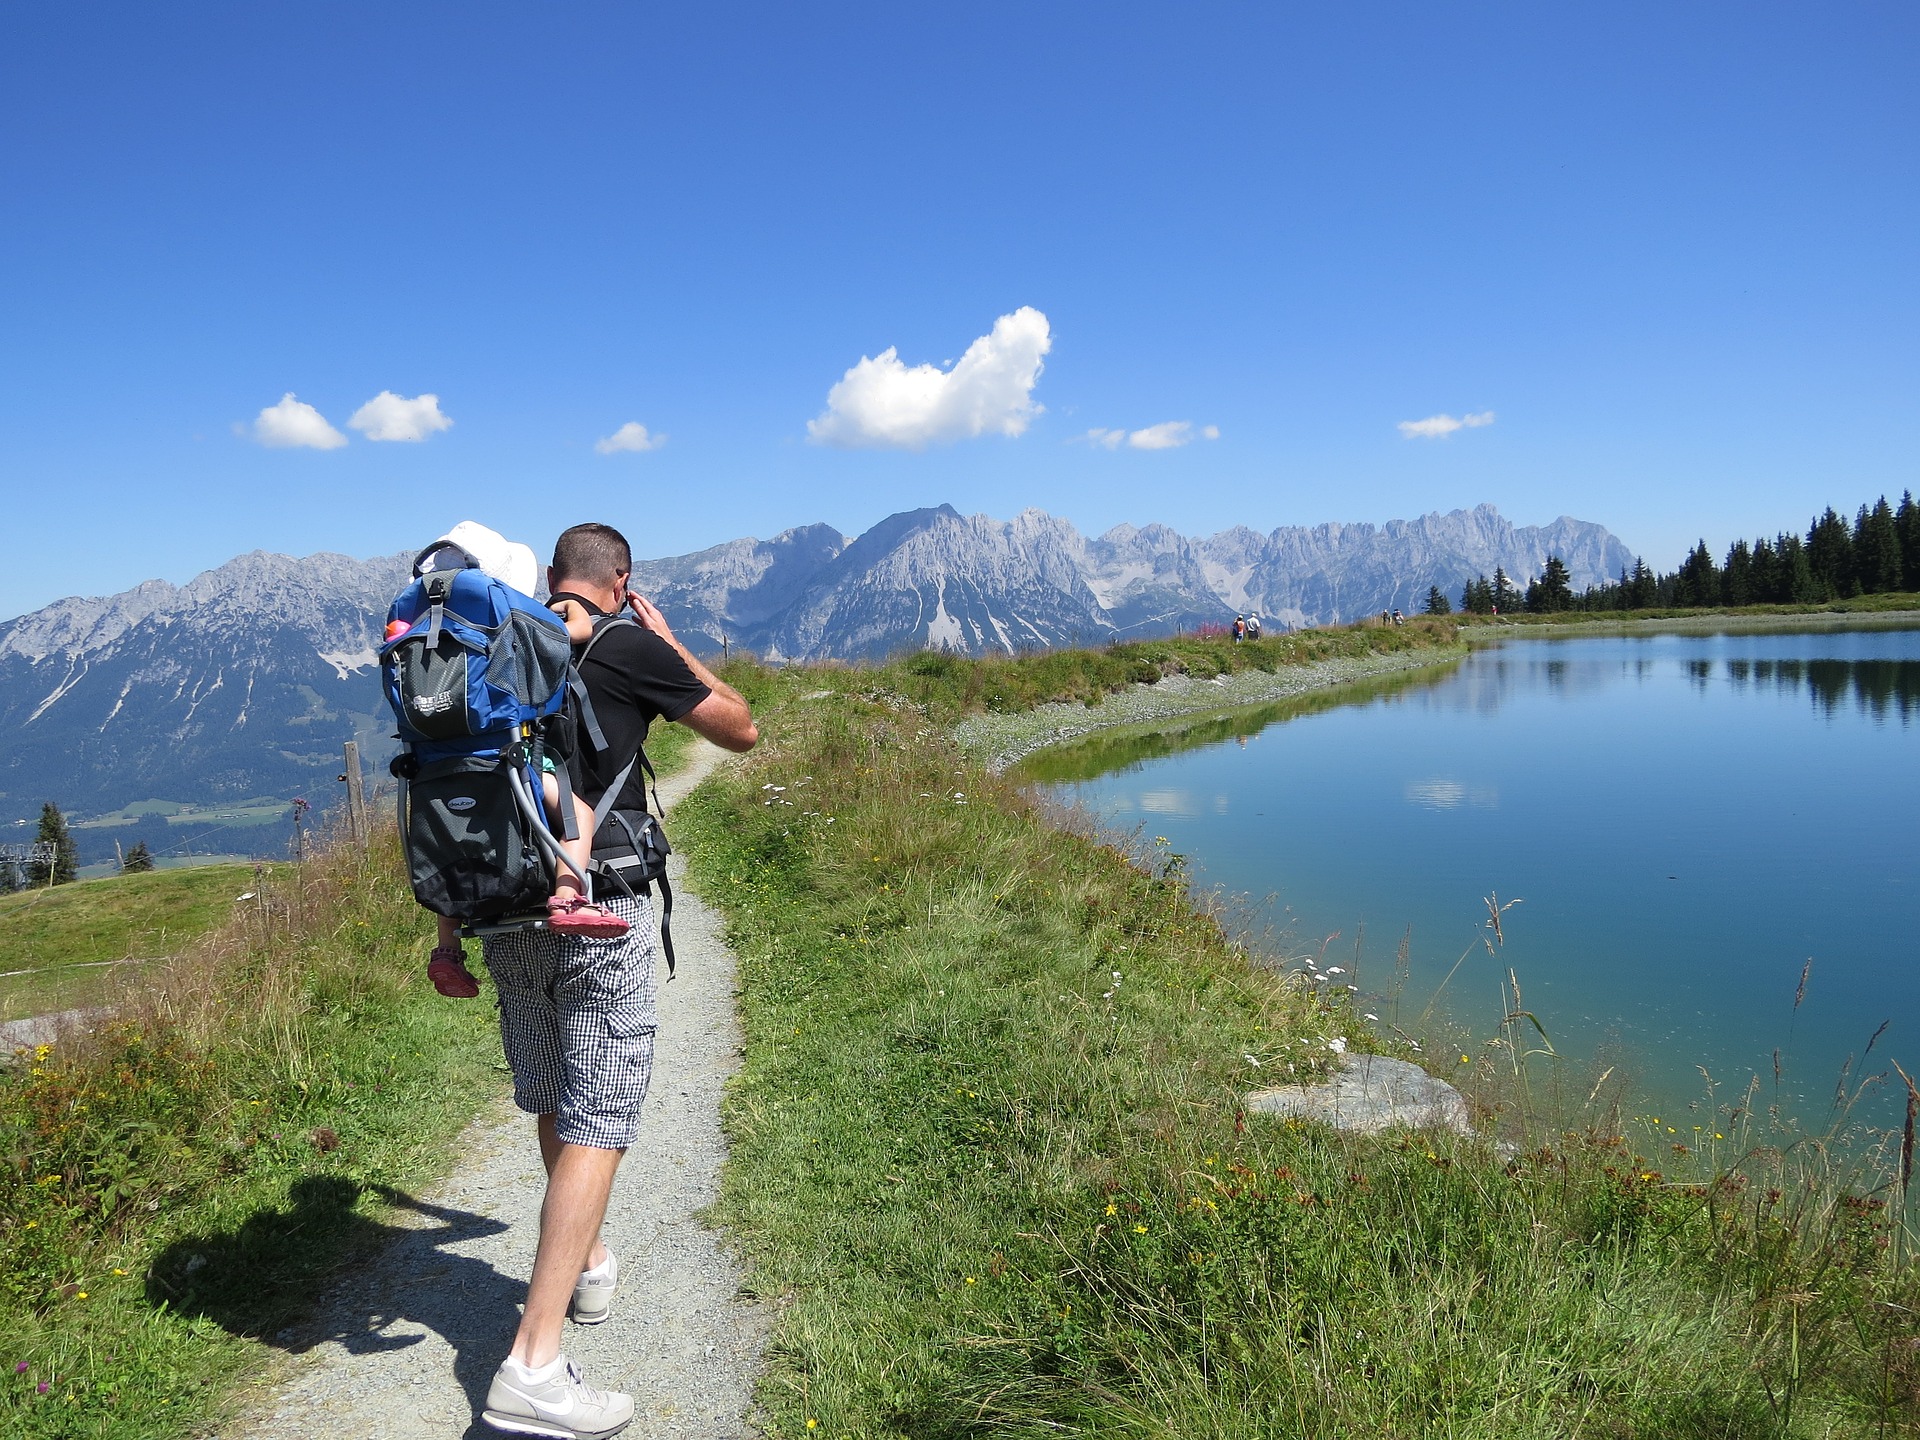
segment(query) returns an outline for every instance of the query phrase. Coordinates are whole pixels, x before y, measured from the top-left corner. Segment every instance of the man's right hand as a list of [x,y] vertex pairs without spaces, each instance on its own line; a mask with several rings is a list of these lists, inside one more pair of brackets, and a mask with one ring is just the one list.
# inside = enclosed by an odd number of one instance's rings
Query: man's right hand
[[712,692],[679,721],[720,747],[737,752],[748,750],[757,742],[758,732],[746,703],[736,690],[720,679],[675,637],[664,615],[649,599],[629,589],[626,593],[627,604],[639,624],[664,640],[680,655],[692,672]]

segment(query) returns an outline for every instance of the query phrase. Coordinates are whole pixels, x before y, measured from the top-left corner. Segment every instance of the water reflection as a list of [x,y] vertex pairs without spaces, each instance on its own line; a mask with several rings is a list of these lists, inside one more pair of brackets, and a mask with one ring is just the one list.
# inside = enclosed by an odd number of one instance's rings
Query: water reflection
[[[1920,661],[1894,658],[1734,658],[1688,657],[1677,662],[1692,691],[1703,695],[1717,682],[1739,689],[1768,689],[1783,697],[1804,692],[1815,710],[1831,719],[1846,711],[1910,726],[1920,715]],[[1423,702],[1450,711],[1492,715],[1519,697],[1544,691],[1557,700],[1578,701],[1624,679],[1640,686],[1657,683],[1664,659],[1654,656],[1574,661],[1501,655],[1491,658],[1480,657],[1455,683],[1434,691]]]
[[1725,662],[1726,677],[1736,689],[1769,688],[1779,694],[1807,690],[1815,708],[1830,718],[1848,707],[1881,723],[1892,717],[1904,725],[1911,724],[1920,712],[1920,662],[1896,659],[1839,660],[1831,659],[1731,659]]

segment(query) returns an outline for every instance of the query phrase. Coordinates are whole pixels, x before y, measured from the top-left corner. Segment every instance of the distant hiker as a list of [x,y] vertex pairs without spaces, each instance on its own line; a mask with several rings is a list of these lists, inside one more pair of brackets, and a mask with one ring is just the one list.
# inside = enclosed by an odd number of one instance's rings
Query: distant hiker
[[[657,951],[649,898],[643,891],[605,900],[631,927],[620,939],[603,941],[524,928],[484,937],[483,950],[500,997],[503,1046],[514,1076],[515,1103],[535,1117],[548,1180],[531,1280],[512,1350],[493,1377],[481,1419],[497,1430],[581,1440],[612,1435],[632,1420],[630,1396],[592,1388],[561,1350],[563,1322],[595,1324],[607,1319],[618,1287],[618,1262],[598,1237],[615,1173],[637,1132],[653,1061]],[[572,767],[575,792],[591,804],[613,799],[612,816],[635,818],[617,827],[627,835],[646,832],[647,794],[639,757],[651,721],[677,721],[729,751],[747,751],[759,738],[747,703],[678,642],[658,608],[626,588],[631,569],[630,547],[617,530],[589,523],[565,531],[557,540],[548,583],[556,601],[572,601],[595,624],[593,642],[578,667],[606,745],[578,747]],[[617,873],[623,856],[604,843],[595,849],[595,873]]]
[[1247,622],[1244,616],[1237,614],[1232,627],[1232,634],[1233,642],[1237,644],[1242,642],[1247,636]]
[[[542,761],[542,797],[549,821],[562,833],[556,839],[571,866],[559,864],[548,906],[547,925],[560,931],[609,939],[625,933],[628,921],[583,897],[581,883],[590,863],[594,819],[592,807],[570,790],[566,798],[573,811],[573,824],[564,824],[555,758],[549,753]],[[464,520],[422,552],[415,568],[421,575],[473,567],[530,599],[537,583],[537,562],[530,546],[508,541],[487,526]],[[458,919],[441,913],[437,917],[437,936],[427,964],[427,976],[439,993],[454,998],[475,998],[479,993],[478,982],[467,968]],[[571,642],[583,642],[591,633],[591,621],[562,616]],[[390,626],[389,641],[413,627],[395,619]],[[570,829],[576,838],[563,838]]]
[[1401,611],[1395,606],[1391,612],[1391,621],[1393,625],[1399,626],[1404,624],[1404,617]]
[[1257,613],[1249,613],[1246,618],[1244,635],[1247,640],[1259,640],[1261,632],[1261,622]]

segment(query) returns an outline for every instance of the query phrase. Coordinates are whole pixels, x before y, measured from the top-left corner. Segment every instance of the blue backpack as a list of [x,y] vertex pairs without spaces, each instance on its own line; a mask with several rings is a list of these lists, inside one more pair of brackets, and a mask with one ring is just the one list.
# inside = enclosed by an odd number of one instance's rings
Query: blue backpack
[[399,781],[399,822],[415,896],[425,908],[474,925],[545,907],[554,866],[565,863],[545,818],[540,794],[542,773],[554,773],[560,785],[565,839],[576,835],[565,761],[571,750],[571,722],[563,708],[570,689],[571,651],[564,625],[551,611],[475,567],[422,573],[415,567],[416,578],[389,609],[387,630],[406,624],[379,652],[383,688],[397,721],[402,751],[390,768]]

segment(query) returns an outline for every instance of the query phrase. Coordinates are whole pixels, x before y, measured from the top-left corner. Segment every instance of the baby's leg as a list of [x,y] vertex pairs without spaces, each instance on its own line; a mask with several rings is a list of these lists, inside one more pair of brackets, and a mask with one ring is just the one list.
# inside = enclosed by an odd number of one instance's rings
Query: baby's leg
[[437,926],[436,946],[430,954],[427,972],[430,981],[440,994],[455,998],[473,998],[479,994],[478,982],[466,968],[459,921],[447,916],[436,916]]
[[[628,933],[629,921],[585,899],[580,879],[564,864],[559,866],[553,895],[549,902],[548,926],[559,933],[609,939]],[[593,808],[578,796],[573,796],[573,813],[578,833],[576,840],[559,840],[562,852],[584,875],[588,866],[592,846]],[[543,793],[550,816],[558,817],[560,798],[554,777],[543,777]],[[550,821],[551,828],[563,833],[564,827]]]
[[[572,797],[578,838],[570,841],[563,839],[564,829],[560,812],[560,793],[556,777],[551,774],[542,775],[542,792],[549,823],[564,855],[584,874],[590,857],[593,810],[577,795]],[[555,897],[564,899],[580,895],[582,891],[580,879],[567,865],[556,865],[557,874],[554,891]]]

